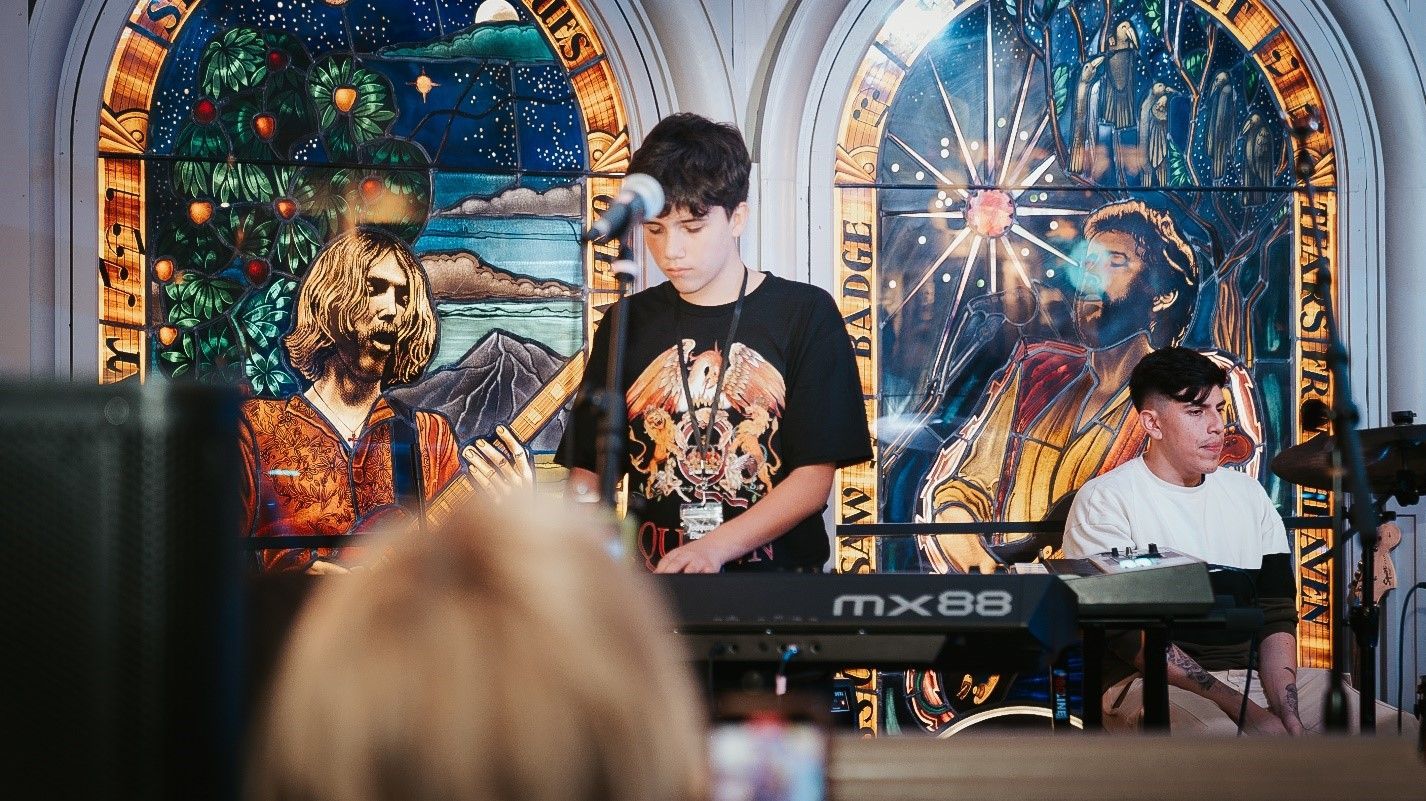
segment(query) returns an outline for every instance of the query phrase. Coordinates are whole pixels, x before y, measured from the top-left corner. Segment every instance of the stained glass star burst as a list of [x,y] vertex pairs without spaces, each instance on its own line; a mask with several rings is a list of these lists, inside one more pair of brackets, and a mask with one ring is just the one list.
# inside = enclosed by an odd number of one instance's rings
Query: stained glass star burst
[[[996,38],[991,3],[973,13],[983,18],[984,33],[973,56],[954,52],[954,67],[943,71],[961,78],[949,83],[936,59],[930,59],[931,85],[929,101],[940,115],[937,127],[947,135],[919,147],[889,131],[883,157],[900,180],[910,177],[940,190],[926,211],[888,212],[889,217],[941,219],[958,229],[948,244],[919,276],[913,276],[912,286],[888,317],[893,317],[949,262],[962,262],[953,308],[959,307],[972,279],[992,293],[1032,282],[1034,265],[1026,264],[1025,253],[1040,253],[1046,272],[1061,264],[1073,264],[1075,259],[1025,225],[1025,217],[1072,218],[1088,213],[1083,209],[1040,205],[1049,195],[1039,189],[1054,182],[1057,163],[1047,136],[1053,110],[1044,90],[1043,68],[1034,57],[1013,46],[1009,37]],[[973,59],[983,83],[978,87],[963,80]],[[981,24],[962,18],[961,24]],[[913,165],[902,165],[908,156]]]

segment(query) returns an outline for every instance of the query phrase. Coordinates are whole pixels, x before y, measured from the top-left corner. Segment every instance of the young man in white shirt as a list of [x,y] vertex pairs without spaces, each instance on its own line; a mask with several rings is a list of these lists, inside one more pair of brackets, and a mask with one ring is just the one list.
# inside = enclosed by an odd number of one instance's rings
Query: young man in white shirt
[[[1265,624],[1249,637],[1220,634],[1177,640],[1169,646],[1170,723],[1173,730],[1233,734],[1243,713],[1242,731],[1254,733],[1298,734],[1320,729],[1328,675],[1321,669],[1298,669],[1296,640],[1297,605],[1291,546],[1279,513],[1257,480],[1241,472],[1218,469],[1224,440],[1226,370],[1196,351],[1172,346],[1146,355],[1133,370],[1130,381],[1131,398],[1150,443],[1144,455],[1086,483],[1076,496],[1065,527],[1064,550],[1068,558],[1081,558],[1115,548],[1170,548],[1224,568],[1263,613]],[[1105,666],[1104,719],[1106,730],[1137,728],[1142,714],[1142,645],[1136,637],[1113,648]],[[1247,704],[1243,697],[1252,644],[1257,652]],[[1355,709],[1358,696],[1348,688],[1348,704]],[[1379,702],[1379,716],[1396,711]]]

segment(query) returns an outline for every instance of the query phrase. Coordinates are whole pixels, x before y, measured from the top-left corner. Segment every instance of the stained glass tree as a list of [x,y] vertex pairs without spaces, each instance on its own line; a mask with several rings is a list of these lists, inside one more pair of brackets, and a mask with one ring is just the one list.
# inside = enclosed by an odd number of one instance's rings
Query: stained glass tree
[[153,274],[163,287],[156,306],[163,322],[158,333],[159,362],[167,375],[243,385],[256,395],[281,396],[297,390],[297,379],[281,358],[277,340],[288,327],[297,280],[328,238],[355,225],[377,225],[413,242],[428,216],[431,191],[428,156],[420,145],[390,133],[398,112],[389,80],[342,54],[312,60],[304,46],[290,34],[239,26],[216,35],[202,50],[191,111],[174,144],[172,162],[154,165],[156,187],[173,195],[161,212]]

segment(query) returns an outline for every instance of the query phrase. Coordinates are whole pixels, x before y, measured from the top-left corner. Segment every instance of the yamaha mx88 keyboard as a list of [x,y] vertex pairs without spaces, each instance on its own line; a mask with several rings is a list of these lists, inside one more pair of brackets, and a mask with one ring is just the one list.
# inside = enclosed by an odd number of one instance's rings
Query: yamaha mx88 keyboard
[[1059,578],[1047,575],[987,575],[734,573],[709,575],[669,575],[657,577],[672,601],[680,633],[695,657],[722,662],[764,662],[795,658],[797,662],[886,668],[916,666],[954,666],[965,669],[1030,670],[1047,668],[1059,653],[1078,639],[1076,596]]

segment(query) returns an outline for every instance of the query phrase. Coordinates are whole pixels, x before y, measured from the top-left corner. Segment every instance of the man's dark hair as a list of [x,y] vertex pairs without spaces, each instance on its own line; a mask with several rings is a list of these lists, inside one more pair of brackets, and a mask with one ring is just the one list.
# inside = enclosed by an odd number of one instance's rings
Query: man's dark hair
[[715,122],[693,113],[677,113],[664,118],[649,133],[631,158],[628,172],[647,174],[659,182],[665,192],[666,204],[660,215],[681,206],[700,218],[714,207],[721,207],[729,214],[748,197],[751,159],[742,135],[734,125]]
[[1166,347],[1153,352],[1142,358],[1133,370],[1130,379],[1130,394],[1135,409],[1141,411],[1147,398],[1152,395],[1160,395],[1175,401],[1187,403],[1203,403],[1214,387],[1225,387],[1228,382],[1227,370],[1197,351],[1180,347]]

